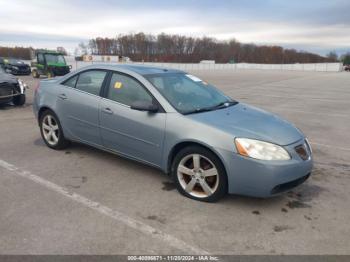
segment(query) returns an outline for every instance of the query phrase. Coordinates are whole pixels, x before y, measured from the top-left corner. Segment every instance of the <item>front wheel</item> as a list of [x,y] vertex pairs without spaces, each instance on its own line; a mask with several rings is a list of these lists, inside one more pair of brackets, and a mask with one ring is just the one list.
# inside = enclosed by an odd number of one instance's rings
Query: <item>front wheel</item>
[[172,169],[172,175],[175,181],[178,191],[182,194],[190,198],[201,201],[210,202],[215,202],[227,194],[227,177],[224,166],[216,155],[210,151],[200,146],[191,146],[181,150],[176,156],[173,162]]
[[69,141],[65,139],[60,123],[57,117],[52,111],[48,110],[41,115],[39,123],[40,123],[40,129],[42,137],[47,146],[53,149],[57,150],[66,148],[69,144]]
[[40,76],[40,75],[36,69],[34,69],[33,68],[32,73],[33,78],[39,78]]

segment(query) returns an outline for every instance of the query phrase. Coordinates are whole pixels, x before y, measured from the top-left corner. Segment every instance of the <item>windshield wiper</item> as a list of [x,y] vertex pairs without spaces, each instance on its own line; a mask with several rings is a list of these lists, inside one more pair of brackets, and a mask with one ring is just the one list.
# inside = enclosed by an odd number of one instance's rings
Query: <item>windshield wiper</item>
[[220,103],[219,104],[212,107],[213,110],[218,109],[224,108],[234,105],[235,105],[239,102],[232,100],[234,101],[228,101]]
[[233,100],[234,101],[230,101],[222,102],[216,105],[209,107],[199,108],[192,111],[187,112],[185,113],[186,115],[189,114],[204,112],[211,111],[224,108],[238,104],[238,102]]

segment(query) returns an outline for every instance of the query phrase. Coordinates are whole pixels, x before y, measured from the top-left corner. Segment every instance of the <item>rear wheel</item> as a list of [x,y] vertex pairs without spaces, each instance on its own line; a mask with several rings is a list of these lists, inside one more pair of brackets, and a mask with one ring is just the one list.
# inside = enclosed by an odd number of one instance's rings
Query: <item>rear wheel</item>
[[51,110],[47,110],[41,115],[40,120],[40,129],[42,137],[47,146],[53,149],[57,150],[66,148],[69,145],[69,141],[65,139],[60,123],[57,117]]
[[25,104],[26,99],[25,94],[20,94],[22,95],[15,96],[13,99],[13,104],[17,106],[21,106]]
[[224,196],[227,192],[227,178],[225,170],[219,158],[212,152],[200,146],[191,146],[181,150],[176,156],[173,162],[172,169],[172,175],[176,183],[177,188],[180,193],[190,198],[201,201],[210,202],[215,202]]

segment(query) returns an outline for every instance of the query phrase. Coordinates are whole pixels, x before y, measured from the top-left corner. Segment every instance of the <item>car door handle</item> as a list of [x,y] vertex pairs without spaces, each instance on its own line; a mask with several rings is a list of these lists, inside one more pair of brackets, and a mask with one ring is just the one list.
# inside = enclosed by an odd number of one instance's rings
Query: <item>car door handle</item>
[[59,98],[63,100],[66,100],[67,98],[68,97],[64,94],[62,94],[58,95]]
[[103,111],[101,112],[108,114],[113,114],[113,111],[109,108],[105,108],[101,110]]

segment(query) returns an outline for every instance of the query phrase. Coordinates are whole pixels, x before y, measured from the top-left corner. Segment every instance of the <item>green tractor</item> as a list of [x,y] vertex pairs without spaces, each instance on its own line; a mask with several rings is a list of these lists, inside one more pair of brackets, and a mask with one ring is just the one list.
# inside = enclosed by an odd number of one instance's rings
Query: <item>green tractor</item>
[[70,72],[71,66],[68,66],[63,55],[64,54],[62,54],[58,52],[45,50],[41,50],[36,52],[36,62],[32,62],[31,65],[33,69],[32,70],[32,76],[35,78],[40,78],[41,75],[48,76],[46,77],[51,78],[57,76],[62,76]]

